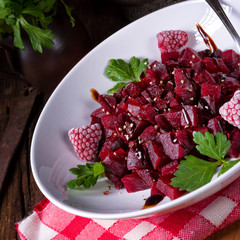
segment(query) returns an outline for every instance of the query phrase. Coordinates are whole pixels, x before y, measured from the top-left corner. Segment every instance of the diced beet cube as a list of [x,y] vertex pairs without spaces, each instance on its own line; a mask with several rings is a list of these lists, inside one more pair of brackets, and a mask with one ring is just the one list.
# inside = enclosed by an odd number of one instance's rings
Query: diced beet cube
[[144,145],[139,144],[135,142],[130,142],[129,145],[129,149],[127,159],[127,166],[128,170],[132,170],[148,168],[150,167],[149,159],[148,158],[147,149],[145,149]]
[[142,105],[138,102],[132,99],[128,99],[127,102],[127,110],[132,116],[136,117],[138,116],[140,111],[143,106],[144,105]]
[[128,193],[130,193],[145,190],[149,188],[149,187],[145,181],[141,178],[139,177],[137,173],[133,172],[130,174],[128,174],[124,176],[121,180],[123,182],[124,186],[126,189]]
[[110,114],[112,115],[105,115],[101,117],[102,123],[104,128],[106,129],[115,130],[115,124],[117,123],[117,119],[116,115]]
[[139,176],[141,178],[147,183],[149,187],[152,187],[155,181],[156,182],[157,180],[160,176],[159,172],[148,169],[139,169],[141,170],[136,170],[136,172]]
[[106,115],[106,112],[103,107],[99,107],[101,108],[98,108],[91,113],[91,117],[94,118],[99,118],[99,120],[102,116]]
[[144,106],[140,109],[138,116],[140,118],[145,120],[146,121],[147,121],[152,124],[155,124],[155,120],[154,119],[156,114],[156,110],[154,106],[153,108],[150,104],[148,104]]
[[156,99],[154,99],[154,105],[153,106],[159,110],[162,110],[167,109],[168,105],[167,107],[167,100],[161,99],[163,98],[156,97]]
[[120,148],[125,149],[126,145],[124,144],[123,140],[114,134],[112,134],[110,138],[105,142],[101,150],[101,152],[106,152],[108,154],[110,152],[114,152],[118,149]]
[[130,83],[123,89],[122,94],[124,96],[129,96],[133,98],[134,98],[140,95],[142,90],[141,82],[132,82]]
[[150,68],[155,74],[159,80],[165,82],[170,79],[170,74],[169,74],[167,69],[165,65],[157,61],[154,61],[150,66]]
[[112,96],[106,95],[99,95],[98,97],[98,101],[101,105],[106,113],[107,113],[107,112],[111,114],[115,112],[116,103],[116,99]]
[[200,108],[193,106],[189,105],[185,105],[182,110],[181,124],[184,128],[186,126],[197,127],[202,125],[202,112]]
[[154,84],[159,84],[159,80],[154,71],[153,71],[149,69],[147,69],[147,71],[146,75],[142,80],[141,82],[146,85],[149,86],[147,85]]
[[143,132],[145,128],[149,126],[149,125],[147,122],[134,117],[129,116],[125,113],[120,113],[118,116],[118,121],[116,125],[116,131],[119,137],[125,140],[125,141],[129,141],[129,140],[138,136]]
[[152,163],[154,169],[159,169],[165,164],[169,161],[169,159],[165,154],[162,146],[161,143],[157,143],[156,141],[149,141],[147,145],[148,153],[150,160]]
[[177,86],[174,90],[176,97],[181,99],[183,103],[188,105],[190,104],[194,104],[196,102],[196,98],[197,96],[194,88],[192,84],[190,84],[188,88],[178,87]]
[[175,107],[181,105],[181,101],[180,103],[179,99],[176,98],[174,93],[175,92],[171,91],[167,93],[164,99],[168,101],[166,102],[169,102],[170,107]]
[[229,70],[224,63],[224,61],[220,58],[205,57],[203,60],[206,70],[210,72],[211,73],[221,72],[224,73],[229,73]]
[[146,128],[140,136],[140,140],[145,143],[146,143],[151,140],[155,140],[158,134],[157,130],[152,126],[150,126]]
[[[177,160],[187,155],[187,153],[183,147],[177,142],[177,138],[174,138],[172,141],[171,133],[164,133],[160,135],[159,138],[161,142],[165,153],[169,158],[173,160]],[[175,137],[174,135],[173,137]]]
[[155,116],[155,120],[157,124],[159,127],[159,131],[162,133],[166,132],[170,132],[174,131],[173,127],[172,126],[167,120],[163,114],[159,114]]
[[161,53],[161,57],[162,63],[165,63],[170,60],[177,60],[179,58],[180,54],[178,51],[173,51],[169,52],[166,51],[162,52]]
[[234,128],[230,133],[230,136],[231,146],[228,152],[228,155],[231,157],[235,158],[239,158],[240,154],[240,130],[238,128]]
[[161,174],[162,176],[170,174],[173,174],[179,169],[177,168],[179,164],[178,161],[170,161],[170,162],[164,165],[161,169]]
[[212,84],[216,84],[216,83],[214,79],[210,73],[206,70],[201,71],[200,73],[196,73],[193,78],[193,80],[197,83],[201,85],[204,83]]
[[153,101],[154,99],[154,98],[158,97],[162,97],[161,96],[163,92],[163,88],[159,87],[159,85],[153,84],[151,84],[146,90],[148,91]]
[[189,76],[190,74],[190,69],[175,69],[174,72],[174,80],[177,87],[179,87],[188,88],[191,83],[191,79],[190,78],[186,76],[186,72]]
[[191,68],[200,61],[201,61],[201,59],[197,52],[196,51],[188,47],[183,50],[179,59],[179,61],[182,65],[186,67]]
[[181,129],[182,125],[181,126],[182,110],[180,109],[176,109],[178,110],[171,109],[171,111],[167,112],[162,114],[170,125],[173,127],[171,128],[177,129]]
[[207,125],[207,126],[214,135],[216,135],[217,132],[224,132],[224,122],[222,118],[218,116],[219,117],[217,117],[210,119]]
[[103,165],[106,171],[106,172],[110,172],[114,175],[118,177],[120,177],[124,176],[127,172],[127,163],[125,159],[126,157],[126,153],[123,149],[119,148],[114,152],[100,152],[100,158]]
[[237,68],[239,68],[239,65],[238,65],[240,61],[240,55],[235,52],[235,51],[231,49],[229,50],[224,51],[221,53],[221,57],[224,62],[229,69],[233,71]]
[[169,175],[162,176],[158,179],[156,187],[158,189],[165,195],[169,197],[172,201],[173,200],[181,196],[185,193],[185,191],[181,191],[177,188],[173,187],[171,184],[171,179],[175,176],[171,174],[167,174]]
[[183,129],[185,130],[180,130],[176,132],[177,139],[180,144],[185,150],[188,154],[195,146],[195,144],[193,140],[193,136],[192,133],[194,132],[190,130],[192,129]]
[[157,183],[157,181],[155,182],[153,182],[153,186],[151,188],[151,196],[155,196],[158,195],[164,197],[165,195],[156,187]]
[[201,90],[201,97],[208,96],[210,95],[215,97],[216,101],[216,103],[220,103],[219,102],[221,95],[221,86],[217,85],[207,84],[203,84]]

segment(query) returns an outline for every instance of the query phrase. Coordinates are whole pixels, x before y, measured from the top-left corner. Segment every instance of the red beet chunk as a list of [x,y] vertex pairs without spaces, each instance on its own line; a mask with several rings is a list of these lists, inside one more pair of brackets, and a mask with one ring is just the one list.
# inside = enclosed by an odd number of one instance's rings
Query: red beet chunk
[[152,187],[155,181],[156,182],[157,180],[160,176],[159,172],[148,169],[139,169],[141,170],[136,170],[136,172],[140,178],[141,178],[147,183],[149,187]]
[[161,144],[156,142],[157,141],[149,141],[147,145],[148,153],[150,160],[152,163],[154,169],[159,169],[165,164],[169,161],[169,159],[165,154],[163,148]]
[[[177,160],[183,157],[188,154],[185,150],[177,141],[177,139],[174,134],[168,133],[164,133],[160,135],[159,138],[161,142],[165,153],[169,158],[173,160]],[[173,135],[173,139],[172,141],[172,137]]]
[[174,72],[174,80],[177,87],[181,87],[185,88],[189,87],[190,83],[191,85],[190,73],[190,69],[175,69]]
[[106,141],[103,146],[101,151],[104,152],[106,152],[108,154],[110,152],[114,152],[118,149],[120,148],[125,149],[126,147],[126,146],[121,138],[120,138],[114,134],[112,134],[110,138],[107,140]]
[[221,95],[221,86],[217,85],[207,84],[204,83],[202,86],[201,91],[201,97],[207,96],[211,95],[209,96],[214,96],[216,100],[216,104],[219,103]]
[[210,119],[207,125],[207,126],[211,132],[212,132],[215,136],[217,132],[224,132],[225,127],[223,122],[222,118],[218,116],[219,117],[217,117]]
[[105,115],[101,117],[101,120],[104,128],[106,129],[115,130],[115,124],[117,123],[117,119],[116,115],[110,114],[112,115]]
[[157,181],[155,182],[153,182],[153,186],[151,188],[151,196],[155,196],[158,195],[164,197],[165,195],[156,187],[157,185]]
[[115,111],[116,104],[116,100],[113,96],[105,95],[98,95],[98,101],[102,106],[106,114],[107,113],[114,113]]
[[148,158],[147,149],[145,149],[144,145],[139,144],[136,142],[130,142],[129,145],[129,149],[127,159],[127,166],[128,170],[132,170],[149,168],[150,166],[149,160]]
[[166,81],[170,79],[170,75],[167,70],[166,65],[165,65],[157,61],[154,61],[150,66],[150,68],[155,74],[159,80],[160,81],[166,82]]
[[180,144],[185,150],[188,154],[195,146],[195,144],[193,140],[193,131],[190,129],[183,129],[185,130],[181,130],[177,131],[176,135],[177,139]]
[[168,101],[166,102],[169,102],[169,106],[171,107],[175,107],[181,105],[181,103],[180,99],[178,99],[176,98],[174,93],[173,91],[169,91],[166,95],[164,99]]
[[160,53],[162,54],[161,55],[162,63],[165,63],[170,60],[176,60],[178,59],[180,55],[178,51],[173,51],[169,52],[165,51]]
[[181,123],[181,124],[184,128],[186,126],[197,127],[202,125],[202,112],[200,108],[193,106],[189,105],[185,105],[182,110]]
[[235,158],[239,158],[240,154],[240,130],[238,128],[234,128],[230,133],[230,136],[231,146],[228,152],[228,155],[231,157]]
[[160,111],[161,110],[167,109],[168,105],[167,107],[167,100],[162,99],[162,98],[156,97],[154,100],[154,104],[152,105]]
[[204,83],[212,84],[212,85],[216,84],[215,80],[214,79],[210,73],[206,70],[204,70],[199,73],[195,73],[194,78],[193,76],[193,80],[197,83],[201,85]]
[[102,116],[106,115],[106,112],[103,107],[99,107],[101,108],[98,108],[91,113],[91,118],[96,118],[100,119]]
[[201,61],[201,58],[196,51],[190,48],[185,48],[182,52],[180,58],[179,57],[179,62],[186,67],[191,68],[195,65],[200,61]]
[[155,116],[155,120],[159,128],[159,131],[162,133],[174,131],[173,127],[172,126],[167,120],[164,115],[165,114],[159,114]]
[[158,179],[156,187],[158,189],[165,195],[169,197],[172,201],[173,200],[181,196],[185,193],[185,191],[181,191],[177,188],[173,187],[171,184],[171,179],[175,176],[171,174],[167,174],[169,175],[162,176]]
[[156,129],[157,128],[152,127],[154,126],[150,126],[146,128],[140,136],[140,141],[144,142],[145,143],[149,142],[151,140],[155,140],[158,135],[158,133]]
[[154,71],[153,71],[149,69],[147,69],[147,71],[146,76],[142,79],[142,83],[148,86],[148,85],[153,84],[159,84],[159,80]]
[[169,174],[173,174],[179,169],[177,168],[179,164],[178,161],[171,161],[165,165],[161,168],[161,175],[164,176]]
[[124,176],[121,180],[123,182],[124,186],[129,194],[130,193],[131,193],[148,189],[149,187],[147,183],[141,178],[139,177],[137,173],[133,172],[130,174],[128,174]]
[[176,97],[181,98],[184,104],[194,104],[194,103],[196,100],[197,95],[194,87],[191,81],[190,76],[190,69],[184,70],[184,71],[181,69],[176,69],[174,72],[174,78],[176,86],[176,87],[174,90]]
[[129,96],[133,98],[134,98],[140,95],[142,91],[142,83],[140,82],[132,82],[130,83],[123,89],[122,94],[124,96]]
[[156,114],[156,110],[155,107],[154,107],[149,104],[148,104],[144,106],[140,109],[138,116],[141,119],[145,119],[143,120],[147,121],[152,124],[155,124],[155,120],[154,119]]
[[149,126],[149,125],[147,122],[134,117],[129,116],[125,113],[120,113],[118,116],[118,121],[116,125],[116,131],[119,137],[126,141],[128,141],[138,136],[143,132],[145,128]]
[[136,101],[132,99],[128,99],[126,103],[127,105],[127,110],[132,116],[136,117],[138,116],[141,109],[142,109],[143,105]]
[[229,73],[229,70],[224,63],[224,61],[220,58],[205,57],[203,60],[206,70],[210,72],[211,73],[221,72],[224,73]]
[[123,149],[119,148],[114,152],[107,152],[109,153],[104,152],[100,152],[100,156],[102,163],[104,166],[106,171],[109,172],[118,177],[120,177],[124,176],[127,171],[127,167],[125,157],[126,157],[126,153]]
[[227,50],[222,52],[221,55],[221,57],[224,62],[228,68],[232,71],[233,71],[237,68],[239,68],[239,65],[238,65],[240,61],[240,55],[235,52],[235,51],[231,49],[232,50]]

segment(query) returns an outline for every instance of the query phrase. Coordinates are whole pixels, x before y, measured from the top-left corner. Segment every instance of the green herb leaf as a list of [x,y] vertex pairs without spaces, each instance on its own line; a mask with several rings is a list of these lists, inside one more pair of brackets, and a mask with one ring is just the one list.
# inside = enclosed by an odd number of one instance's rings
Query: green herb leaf
[[30,39],[33,49],[41,53],[42,53],[42,46],[46,47],[47,48],[52,48],[54,43],[53,43],[52,39],[55,38],[50,29],[42,29],[37,27],[30,24],[21,16],[20,17],[20,22],[23,28],[27,33]]
[[132,57],[128,63],[125,61],[121,59],[112,59],[109,61],[109,65],[106,67],[105,72],[106,76],[112,80],[121,83],[121,84],[116,85],[114,88],[109,90],[108,93],[117,91],[119,87],[124,86],[133,81],[141,81],[141,75],[146,68],[147,66],[148,59],[143,59],[142,61],[136,57]]
[[216,169],[221,163],[220,161],[214,162],[210,162],[203,160],[191,155],[185,157],[186,160],[182,160],[180,163],[178,167],[179,170],[175,172],[174,176],[176,177],[172,178],[171,185],[180,189],[181,190],[192,191],[210,182],[216,170]]
[[[53,42],[52,40],[54,37],[50,29],[48,29],[48,25],[52,22],[53,17],[56,13],[57,7],[57,0],[43,0],[29,1],[17,0],[19,1],[11,0],[0,0],[0,40],[5,33],[14,35],[14,45],[19,48],[24,50],[24,44],[21,37],[22,28],[26,31],[31,43],[34,50],[41,52],[43,47],[49,48],[53,48]],[[71,13],[71,8],[62,0],[61,2],[64,7],[72,25],[74,26],[75,21]]]
[[235,165],[240,161],[240,159],[236,160],[230,161],[224,161],[224,162],[221,169],[220,170],[218,176],[219,176],[224,173]]
[[104,174],[105,171],[103,166],[101,162],[96,162],[98,163],[86,163],[86,165],[78,165],[77,168],[72,168],[68,170],[73,174],[78,176],[77,177],[77,178],[68,182],[67,184],[67,188],[70,189],[80,189],[80,187],[84,187],[86,189],[90,188],[90,187],[95,185],[99,176]]
[[112,95],[113,94],[117,92],[119,88],[124,87],[128,84],[130,83],[130,81],[128,82],[121,82],[117,83],[114,87],[108,90],[107,93]]
[[199,132],[194,132],[193,135],[194,138],[193,139],[196,144],[198,144],[196,147],[199,152],[204,155],[212,158],[218,160],[223,160],[229,149],[231,144],[230,142],[225,135],[219,132],[216,135],[216,139],[211,133],[207,132],[206,131],[204,136],[203,133]]

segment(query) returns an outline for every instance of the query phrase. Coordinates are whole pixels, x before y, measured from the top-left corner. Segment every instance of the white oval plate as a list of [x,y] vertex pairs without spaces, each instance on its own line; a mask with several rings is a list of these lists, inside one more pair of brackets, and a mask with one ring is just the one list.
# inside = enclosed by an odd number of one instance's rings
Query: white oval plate
[[[227,172],[203,187],[173,201],[166,198],[156,206],[148,209],[141,209],[146,199],[149,195],[149,190],[132,193],[127,193],[125,189],[117,190],[111,186],[110,194],[104,195],[105,191],[109,190],[109,182],[105,179],[101,180],[94,188],[84,191],[66,191],[66,183],[74,177],[69,172],[69,168],[74,167],[80,163],[68,138],[67,133],[69,129],[90,123],[90,113],[100,106],[90,98],[90,89],[95,87],[100,93],[104,93],[115,84],[105,77],[104,72],[110,58],[120,58],[128,60],[133,56],[141,58],[147,58],[151,61],[161,59],[157,43],[156,34],[161,31],[166,30],[179,29],[187,31],[190,37],[189,46],[197,50],[201,50],[206,48],[195,27],[196,23],[200,24],[213,39],[219,48],[223,50],[230,48],[236,49],[230,36],[214,13],[204,1],[188,1],[162,9],[146,16],[125,27],[107,39],[95,48],[74,67],[58,86],[47,103],[40,117],[34,132],[31,150],[31,163],[33,174],[37,184],[44,195],[53,203],[66,211],[77,215],[91,218],[114,219],[137,217],[145,217],[157,214],[161,214],[183,208],[204,199],[225,187],[237,178],[240,174],[240,164],[236,165]],[[234,25],[239,29],[240,15],[240,1],[224,0],[224,8]]]

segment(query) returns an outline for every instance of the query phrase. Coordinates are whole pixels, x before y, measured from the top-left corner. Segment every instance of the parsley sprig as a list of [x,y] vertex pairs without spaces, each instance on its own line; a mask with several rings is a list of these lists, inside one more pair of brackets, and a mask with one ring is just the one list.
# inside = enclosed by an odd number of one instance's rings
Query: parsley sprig
[[210,182],[219,166],[222,166],[218,174],[218,176],[224,173],[240,161],[240,159],[232,161],[227,160],[226,157],[227,153],[230,148],[231,144],[229,140],[227,140],[227,136],[220,132],[217,132],[215,138],[211,133],[207,132],[204,134],[200,132],[193,132],[193,139],[196,144],[196,148],[201,154],[216,160],[212,162],[206,161],[191,155],[185,156],[185,160],[181,161],[178,167],[179,170],[174,173],[175,177],[172,179],[171,184],[172,186],[177,187],[181,190],[185,190],[189,192],[197,189],[206,184]]
[[147,67],[148,59],[146,59],[140,60],[140,59],[133,56],[130,60],[129,63],[121,59],[110,59],[109,64],[106,68],[105,73],[107,77],[116,82],[118,82],[112,89],[108,90],[108,93],[111,94],[115,93],[120,87],[124,87],[125,86],[131,82],[137,81],[141,81],[141,76],[143,72],[146,68]]
[[[29,38],[32,45],[33,49],[41,53],[43,52],[43,47],[48,48],[53,48],[53,40],[54,36],[49,28],[48,30],[48,25],[53,21],[53,17],[56,13],[58,0],[28,0],[30,1],[22,0],[0,0],[0,40],[3,38],[5,34],[13,34],[14,38],[14,46],[21,49],[24,49],[24,44],[22,38],[22,29],[26,32]],[[73,27],[74,25],[74,19],[71,14],[71,8],[62,0],[61,1],[68,15]]]
[[99,176],[103,175],[105,171],[103,166],[101,162],[98,162],[94,163],[87,163],[84,165],[78,165],[77,168],[72,168],[68,170],[75,175],[77,175],[77,178],[72,180],[67,183],[67,188],[70,189],[81,189],[81,187],[85,187],[83,188],[87,189],[96,184]]

